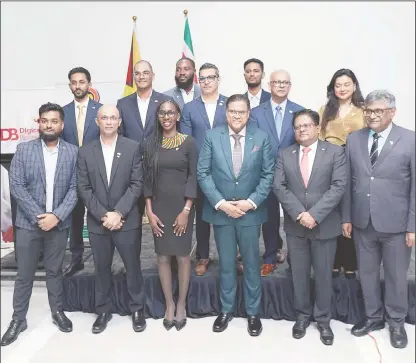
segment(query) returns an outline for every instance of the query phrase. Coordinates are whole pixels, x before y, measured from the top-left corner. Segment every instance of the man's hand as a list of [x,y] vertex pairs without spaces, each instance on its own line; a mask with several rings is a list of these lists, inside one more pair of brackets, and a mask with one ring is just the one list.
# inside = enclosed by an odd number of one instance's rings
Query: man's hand
[[235,206],[229,202],[227,201],[225,202],[224,202],[219,206],[219,210],[221,210],[225,213],[230,217],[234,218],[238,218],[246,214],[245,213],[245,212],[240,209],[239,207]]
[[352,223],[343,223],[342,226],[342,232],[344,237],[349,238],[351,239],[352,229]]
[[[114,228],[113,227],[113,231],[116,230],[122,229],[120,228],[123,226],[124,222],[124,220],[121,220],[119,224]],[[106,215],[100,220],[103,222],[105,222],[107,220],[107,216]]]
[[241,211],[246,212],[252,209],[254,209],[253,205],[248,201],[246,200],[240,200],[236,201],[232,201],[228,202],[240,209]]
[[409,247],[411,247],[415,245],[415,233],[409,232],[407,232],[406,235],[406,245]]
[[121,216],[119,213],[115,212],[107,212],[106,215],[107,218],[105,220],[103,224],[103,226],[109,229],[110,230],[116,230],[119,225],[121,221]]
[[48,231],[55,227],[59,222],[59,220],[54,214],[50,213],[46,213],[37,216],[38,220],[38,224],[40,228],[44,231]]
[[309,213],[310,212],[301,212],[297,218],[297,219],[300,223],[303,226],[310,229],[314,228],[317,225],[315,220],[314,219]]

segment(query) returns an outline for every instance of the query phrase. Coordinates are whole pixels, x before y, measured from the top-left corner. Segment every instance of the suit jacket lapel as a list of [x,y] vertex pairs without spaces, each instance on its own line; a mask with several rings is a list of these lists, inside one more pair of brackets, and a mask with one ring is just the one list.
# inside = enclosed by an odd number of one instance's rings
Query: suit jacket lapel
[[[174,100],[177,102],[181,109],[183,108],[185,103],[183,98],[182,93],[178,87],[177,86],[174,90]],[[195,97],[195,93],[194,91],[194,95]]]
[[280,140],[280,144],[284,139],[285,135],[287,132],[292,126],[292,117],[293,111],[291,108],[291,103],[288,99],[286,106],[285,113],[283,117],[282,129],[281,131]]
[[[318,169],[323,157],[326,150],[326,148],[323,142],[319,141],[318,142],[316,152],[311,172],[308,183],[308,187],[310,185],[313,178],[316,173],[317,168]],[[299,169],[300,171],[300,167],[299,165]]]
[[91,124],[92,123],[95,121],[94,118],[94,114],[95,116],[97,112],[95,112],[96,107],[97,107],[96,103],[92,100],[89,100],[88,104],[86,117],[85,121],[84,132],[83,134],[85,138],[85,134],[86,135]]
[[377,168],[383,161],[393,148],[401,137],[398,135],[396,125],[395,127],[394,123],[387,139],[384,144],[383,147],[379,153],[379,156],[377,161],[375,164],[373,169]]
[[154,120],[154,116],[156,112],[156,110],[160,102],[157,96],[153,90],[152,94],[151,98],[150,98],[146,116],[146,120],[144,128],[146,130],[149,126],[151,124],[151,120]]
[[60,172],[60,170],[66,159],[66,147],[61,138],[59,142],[58,152],[58,156],[55,170],[54,181],[54,189],[57,179],[57,178]]
[[292,162],[294,171],[297,176],[300,183],[305,190],[306,188],[304,184],[302,175],[300,169],[299,156],[300,148],[299,144],[296,144],[295,148],[292,152]]
[[75,103],[73,100],[69,105],[67,112],[65,119],[66,118],[68,122],[65,124],[65,128],[69,130],[72,129],[72,132],[74,136],[75,140],[77,140],[79,146],[79,143],[77,131],[76,117],[75,108]]
[[268,102],[264,107],[264,111],[265,117],[270,128],[272,134],[278,144],[280,143],[276,128],[275,122],[274,120],[272,108],[270,102]]
[[108,181],[107,177],[106,170],[103,153],[102,148],[100,141],[101,140],[93,140],[94,144],[93,151],[97,164],[99,170],[104,184],[106,188],[106,189],[108,193],[109,188],[108,187]]
[[201,96],[201,90],[199,86],[200,85],[194,85],[194,95],[193,99],[194,99]]
[[137,121],[138,121],[139,127],[143,129],[143,125],[140,114],[137,102],[137,93],[135,93],[130,96],[131,107]]
[[123,156],[122,150],[123,138],[119,136],[116,143],[115,152],[113,159],[112,167],[111,169],[111,173],[109,185],[109,189],[110,189],[114,180],[120,160]]
[[361,132],[360,139],[360,146],[362,150],[363,157],[362,159],[367,168],[367,169],[371,171],[372,169],[369,153],[368,148],[369,130],[368,128],[364,128]]
[[233,168],[232,159],[231,146],[230,139],[228,131],[228,127],[224,127],[224,131],[221,134],[221,144],[223,149],[223,153],[225,157],[225,159],[229,167],[230,172],[233,178],[234,177],[235,179],[235,176]]
[[217,104],[215,113],[214,117],[213,126],[214,127],[218,126],[219,121],[221,117],[224,113],[223,109],[225,106],[225,101],[221,95],[220,95],[217,101]]
[[196,104],[197,107],[203,120],[208,127],[210,130],[211,128],[211,126],[208,117],[205,107],[204,103],[203,102],[201,97]]
[[46,173],[44,161],[42,146],[42,142],[40,138],[39,137],[39,141],[36,145],[36,147],[38,154],[38,160],[40,160],[41,168],[40,170],[41,180],[46,191]]
[[250,160],[251,154],[254,144],[254,132],[251,128],[247,128],[245,140],[244,153],[243,163],[239,174],[240,176],[248,164]]

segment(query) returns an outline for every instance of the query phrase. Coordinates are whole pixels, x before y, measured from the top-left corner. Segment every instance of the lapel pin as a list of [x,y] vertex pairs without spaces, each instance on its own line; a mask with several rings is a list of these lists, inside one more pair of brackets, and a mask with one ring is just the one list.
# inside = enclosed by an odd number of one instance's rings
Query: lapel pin
[[219,106],[222,106],[224,104],[221,102],[219,102]]
[[322,151],[325,151],[325,148],[322,148]]
[[297,150],[294,150],[293,149],[292,154],[297,152],[295,151]]
[[119,153],[116,154],[117,158],[120,158],[121,154],[122,153],[117,152]]
[[249,138],[249,140],[252,140],[252,138]]
[[156,98],[155,102],[157,103],[158,101]]
[[92,109],[95,109],[95,106],[92,106]]
[[177,152],[179,149],[179,147],[177,147],[176,150]]
[[291,110],[289,110],[289,113],[293,113],[293,111]]
[[391,145],[393,145],[393,141],[389,141]]

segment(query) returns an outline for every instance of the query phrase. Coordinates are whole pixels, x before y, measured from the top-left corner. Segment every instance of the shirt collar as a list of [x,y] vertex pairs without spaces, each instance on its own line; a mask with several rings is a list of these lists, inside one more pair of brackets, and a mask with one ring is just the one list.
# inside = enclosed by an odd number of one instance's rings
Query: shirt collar
[[[42,138],[41,141],[42,147],[47,148],[49,150],[47,145],[46,144]],[[60,142],[60,138],[58,138],[58,142],[56,146],[56,149],[59,149]]]
[[[311,152],[315,153],[317,149],[318,144],[318,140],[317,139],[314,143],[309,146],[309,147],[311,150]],[[305,147],[305,146],[300,145],[300,150],[301,154],[302,152]]]
[[137,92],[136,94],[138,103],[139,102],[149,102],[153,92],[153,90],[152,90],[149,95],[147,99],[146,100],[142,100],[139,96]]
[[[385,139],[388,137],[393,125],[392,121],[389,126],[384,130],[377,134],[381,137]],[[369,133],[369,137],[372,137],[375,132],[371,129],[370,129]]]
[[117,134],[115,139],[113,143],[110,145],[104,144],[102,139],[100,135],[100,142],[102,147],[105,148],[114,148],[117,142],[118,136],[118,134]]
[[261,99],[262,89],[260,89],[258,93],[256,95],[252,95],[248,90],[247,93],[248,97],[250,101],[254,98],[257,98],[259,100]]
[[201,93],[201,99],[204,104],[214,104],[215,102],[215,105],[218,101],[219,97],[219,92],[217,98],[214,102],[206,102],[204,99],[203,95]]
[[[242,136],[245,137],[246,135],[246,126],[237,134]],[[228,126],[229,132],[229,134],[230,136],[236,134],[231,128],[232,127]]]
[[184,89],[180,88],[179,88],[181,93],[185,95],[190,95],[192,94],[193,96],[194,92],[194,85],[191,90],[187,93]]
[[81,105],[85,107],[88,107],[89,97],[85,102],[81,103],[75,100],[74,99],[75,106],[77,109],[79,105]]
[[287,103],[287,99],[285,99],[282,103],[278,104],[274,102],[272,98],[270,98],[270,100],[273,112],[275,111],[276,107],[280,105],[280,106],[282,110],[282,114],[284,114],[286,107]]

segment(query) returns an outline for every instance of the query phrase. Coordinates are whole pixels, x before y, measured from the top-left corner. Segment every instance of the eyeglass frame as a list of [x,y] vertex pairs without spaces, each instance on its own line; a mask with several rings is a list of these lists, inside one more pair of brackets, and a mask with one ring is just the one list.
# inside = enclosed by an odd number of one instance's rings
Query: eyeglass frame
[[[370,117],[374,114],[377,117],[381,117],[385,112],[386,111],[394,109],[391,106],[390,108],[386,108],[382,109],[379,108],[375,109],[371,109],[365,108],[363,111],[364,116],[366,117]],[[366,113],[369,112],[369,113],[367,116]]]
[[198,78],[198,82],[201,83],[205,83],[206,80],[208,80],[208,83],[212,83],[213,82],[220,77],[217,75],[210,75],[205,77],[204,77],[199,76]]
[[301,131],[302,129],[303,128],[307,130],[311,129],[312,126],[320,126],[318,125],[317,125],[313,122],[308,124],[303,124],[295,126],[293,126],[293,130],[296,132],[297,131]]
[[291,85],[291,82],[289,81],[282,81],[278,80],[280,81],[269,81],[269,84],[272,86],[276,86],[280,85],[278,86],[284,85],[282,86],[287,87]]
[[[167,114],[169,118],[172,117],[176,116],[179,113],[176,111],[168,110],[170,111],[159,110],[157,114],[159,118],[165,118]],[[172,113],[170,114],[167,113]],[[162,113],[164,114],[161,114]]]

